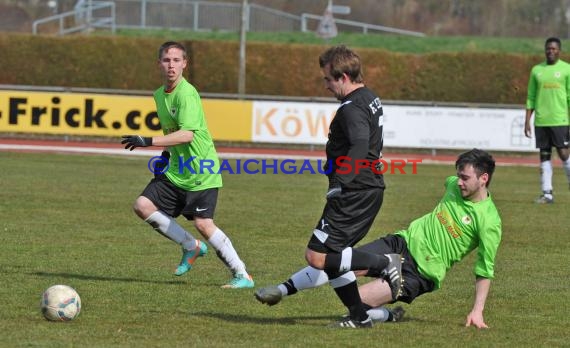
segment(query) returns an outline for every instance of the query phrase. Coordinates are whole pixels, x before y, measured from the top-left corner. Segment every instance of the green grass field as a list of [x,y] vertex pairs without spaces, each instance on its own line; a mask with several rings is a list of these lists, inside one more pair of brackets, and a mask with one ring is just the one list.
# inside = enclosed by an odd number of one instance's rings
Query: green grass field
[[[0,202],[0,347],[218,347],[222,346],[267,347],[293,346],[416,347],[503,347],[568,346],[568,304],[570,300],[570,193],[561,167],[555,169],[556,204],[538,207],[532,203],[538,192],[538,169],[534,167],[498,167],[492,183],[492,192],[503,218],[504,236],[498,256],[496,274],[487,303],[485,319],[491,330],[464,328],[464,320],[471,307],[474,293],[472,268],[475,255],[456,265],[448,275],[441,290],[418,298],[412,305],[405,305],[406,319],[402,323],[377,325],[371,330],[332,330],[325,326],[344,313],[344,308],[328,286],[300,293],[273,307],[262,306],[253,298],[253,290],[225,290],[219,288],[230,276],[213,252],[198,261],[191,272],[180,278],[171,275],[180,256],[178,247],[155,232],[131,212],[131,205],[150,178],[145,158],[15,153],[0,152],[2,198]],[[228,175],[219,199],[216,220],[231,238],[254,277],[258,287],[280,282],[305,264],[303,253],[313,227],[322,209],[326,179],[316,175]],[[431,210],[442,193],[444,177],[455,173],[451,165],[419,165],[418,175],[388,175],[384,205],[366,241],[407,226],[411,220]],[[82,312],[76,320],[66,323],[47,322],[41,315],[39,305],[41,294],[48,286],[60,283],[77,288],[83,302]]]

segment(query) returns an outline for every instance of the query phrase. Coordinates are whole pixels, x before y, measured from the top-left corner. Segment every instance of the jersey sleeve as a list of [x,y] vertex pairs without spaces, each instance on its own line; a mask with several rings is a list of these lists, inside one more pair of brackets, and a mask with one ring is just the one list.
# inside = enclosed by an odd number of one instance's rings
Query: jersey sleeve
[[527,92],[526,109],[533,110],[535,109],[535,105],[537,89],[537,81],[535,75],[536,66],[531,70],[530,74],[527,88]]
[[178,119],[179,129],[183,130],[192,131],[196,131],[201,129],[203,124],[203,112],[201,100],[198,93],[189,93],[182,98],[179,102]]
[[[343,113],[347,114],[343,119],[343,126],[347,137],[351,145],[355,144],[356,142],[363,141],[368,142],[370,133],[369,126],[366,113],[357,107],[349,104],[343,107],[344,108]],[[364,159],[366,152],[360,157]]]
[[[348,152],[347,150],[348,163],[351,168],[356,168],[356,160],[366,159],[368,151],[369,136],[370,131],[366,113],[357,107],[350,105],[344,106],[342,112],[346,114],[342,119],[342,126],[347,138],[349,145]],[[337,175],[337,179],[343,184],[345,185],[353,181],[358,171],[352,169],[349,173]]]
[[474,273],[476,276],[490,279],[494,278],[495,259],[501,239],[502,231],[501,221],[497,214],[495,214],[496,210],[493,212],[485,212],[487,219],[482,223],[477,254],[477,260],[475,264]]
[[567,108],[570,108],[570,64],[566,64],[566,74],[565,87],[567,103]]
[[450,176],[446,178],[444,185],[445,189],[447,189],[451,186],[453,185],[457,185],[458,178],[456,177],[458,176]]

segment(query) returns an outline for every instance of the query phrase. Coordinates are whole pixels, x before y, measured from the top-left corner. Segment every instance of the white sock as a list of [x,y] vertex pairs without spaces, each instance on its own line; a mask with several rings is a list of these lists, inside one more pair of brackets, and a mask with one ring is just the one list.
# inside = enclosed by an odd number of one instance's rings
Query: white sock
[[277,286],[283,296],[288,296],[289,294],[288,289],[285,284],[288,283],[296,289],[295,293],[298,291],[318,287],[323,285],[328,282],[328,277],[324,271],[308,266],[293,274],[286,282],[281,284]]
[[552,163],[549,159],[548,161],[545,161],[541,162],[540,166],[541,170],[541,187],[543,192],[552,191],[552,176],[553,174]]
[[248,275],[245,265],[238,255],[231,242],[231,241],[223,231],[217,228],[208,241],[212,247],[216,250],[217,255],[227,267],[231,270],[234,275],[239,274],[246,276]]
[[328,275],[322,270],[317,269],[310,266],[307,266],[299,271],[292,275],[290,279],[292,280],[294,285],[297,290],[301,290],[318,287],[328,283]]
[[564,169],[567,177],[568,182],[570,185],[570,159],[569,157],[566,161],[562,162],[563,164]]
[[366,311],[369,316],[373,321],[384,322],[388,321],[389,317],[389,311],[384,307],[375,307],[377,308],[372,308]]
[[356,277],[355,272],[352,271],[345,273],[334,279],[329,280],[329,284],[334,288],[337,288],[345,286],[351,283],[356,281]]
[[196,246],[196,239],[178,224],[175,219],[161,211],[156,211],[148,217],[145,221],[151,225],[155,230],[173,241],[181,245],[185,250],[193,250]]
[[347,272],[351,270],[352,262],[352,248],[350,247],[346,247],[348,248],[343,249],[341,253],[341,263],[339,268],[339,272]]
[[280,284],[277,286],[278,288],[281,292],[282,296],[288,296],[288,291],[284,284]]

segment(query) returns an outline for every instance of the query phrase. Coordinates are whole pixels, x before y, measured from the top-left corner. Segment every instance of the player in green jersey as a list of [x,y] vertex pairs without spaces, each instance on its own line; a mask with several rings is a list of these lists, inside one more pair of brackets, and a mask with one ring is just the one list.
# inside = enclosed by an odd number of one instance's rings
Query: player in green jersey
[[559,58],[561,47],[561,41],[557,38],[551,37],[545,41],[545,51],[546,61],[534,66],[530,73],[526,105],[526,113],[524,131],[527,137],[531,138],[531,117],[534,111],[534,126],[536,141],[536,147],[540,152],[541,186],[543,194],[537,199],[535,203],[554,203],[552,182],[553,168],[551,160],[552,147],[556,147],[570,185],[570,168],[569,149],[570,143],[568,110],[570,103],[570,65]]
[[[487,152],[477,149],[460,154],[456,162],[457,175],[446,179],[444,195],[433,211],[413,221],[406,230],[400,230],[355,249],[380,255],[399,253],[404,260],[401,266],[394,273],[400,278],[390,277],[373,270],[365,270],[355,271],[356,275],[378,278],[359,287],[360,296],[367,307],[367,312],[373,320],[386,321],[396,321],[402,318],[403,310],[398,307],[388,311],[383,305],[399,301],[410,303],[418,296],[439,289],[448,270],[472,251],[477,249],[477,259],[474,266],[475,284],[475,299],[471,312],[467,315],[466,326],[474,325],[478,328],[488,328],[483,318],[483,311],[489,290],[491,281],[494,277],[495,259],[500,242],[502,230],[500,217],[488,190],[496,163]],[[289,280],[279,285],[260,289],[255,294],[258,300],[269,305],[277,304],[284,296],[293,294],[300,290],[319,286],[327,282],[326,274],[313,268],[307,267],[292,276]],[[395,295],[391,286],[395,281],[402,284],[401,292]]]
[[138,147],[156,146],[166,148],[161,165],[155,167],[155,176],[136,200],[133,208],[136,214],[161,234],[180,245],[182,249],[182,259],[174,275],[182,275],[189,271],[197,258],[207,253],[207,246],[178,224],[175,218],[181,215],[194,222],[194,226],[215,250],[217,255],[232,272],[232,279],[223,288],[252,288],[254,283],[228,237],[213,221],[217,200],[218,190],[222,185],[222,179],[219,170],[219,160],[205,118],[199,94],[196,90],[182,75],[188,63],[186,50],[184,46],[176,42],[166,42],[159,48],[158,63],[164,84],[153,93],[160,122],[164,135],[151,137],[132,135],[123,136],[122,144],[128,149],[132,150]]

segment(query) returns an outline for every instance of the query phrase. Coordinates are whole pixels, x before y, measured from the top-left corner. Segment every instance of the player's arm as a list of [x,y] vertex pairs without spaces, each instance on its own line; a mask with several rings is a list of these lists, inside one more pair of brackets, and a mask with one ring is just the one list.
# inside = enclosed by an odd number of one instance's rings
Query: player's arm
[[525,118],[524,133],[526,137],[531,137],[531,126],[530,122],[533,111],[534,112],[536,105],[537,87],[537,83],[533,68],[530,74],[527,89],[526,112]]
[[473,307],[471,311],[468,315],[466,321],[465,327],[473,325],[480,329],[489,327],[484,323],[483,312],[490,287],[491,281],[490,279],[481,277],[477,277],[475,283],[475,298]]
[[192,142],[194,136],[194,132],[189,130],[177,130],[177,131],[170,133],[166,135],[152,137],[152,146],[162,146],[164,147],[177,145]]
[[535,109],[526,109],[525,121],[524,128],[524,133],[526,137],[530,138],[531,136],[531,126],[530,122],[532,114],[534,110]]
[[357,140],[351,144],[342,166],[334,173],[328,174],[329,184],[328,190],[325,198],[330,199],[339,195],[342,191],[342,186],[348,184],[353,181],[360,168],[356,167],[357,159],[364,159],[367,153],[368,147],[368,140]]
[[472,310],[467,317],[466,326],[474,325],[478,328],[488,328],[483,319],[483,312],[490,286],[491,281],[494,277],[495,260],[501,239],[502,231],[502,223],[497,211],[488,210],[487,214],[479,217],[481,231],[479,235],[479,244],[477,250],[477,260],[474,265],[475,283],[475,298]]
[[539,87],[539,82],[537,79],[538,67],[536,66],[531,70],[529,78],[527,88],[526,111],[525,118],[524,133],[526,137],[531,137],[531,117],[536,108],[537,104],[538,91]]
[[184,130],[179,130],[172,133],[166,135],[151,137],[143,137],[139,135],[128,135],[122,136],[122,140],[121,144],[125,144],[125,149],[133,150],[138,147],[145,147],[154,146],[165,147],[172,146],[180,144],[192,142],[194,135],[194,131]]
[[365,160],[369,149],[369,126],[366,119],[365,113],[357,108],[352,108],[349,106],[345,106],[350,114],[348,117],[343,118],[345,134],[348,140],[349,146],[344,163],[345,165],[342,170],[337,171],[336,180],[342,185],[346,185],[353,181],[357,174],[363,168],[357,168],[357,160]]
[[567,108],[570,109],[570,65],[567,65],[569,71],[566,77],[566,83],[565,85]]

